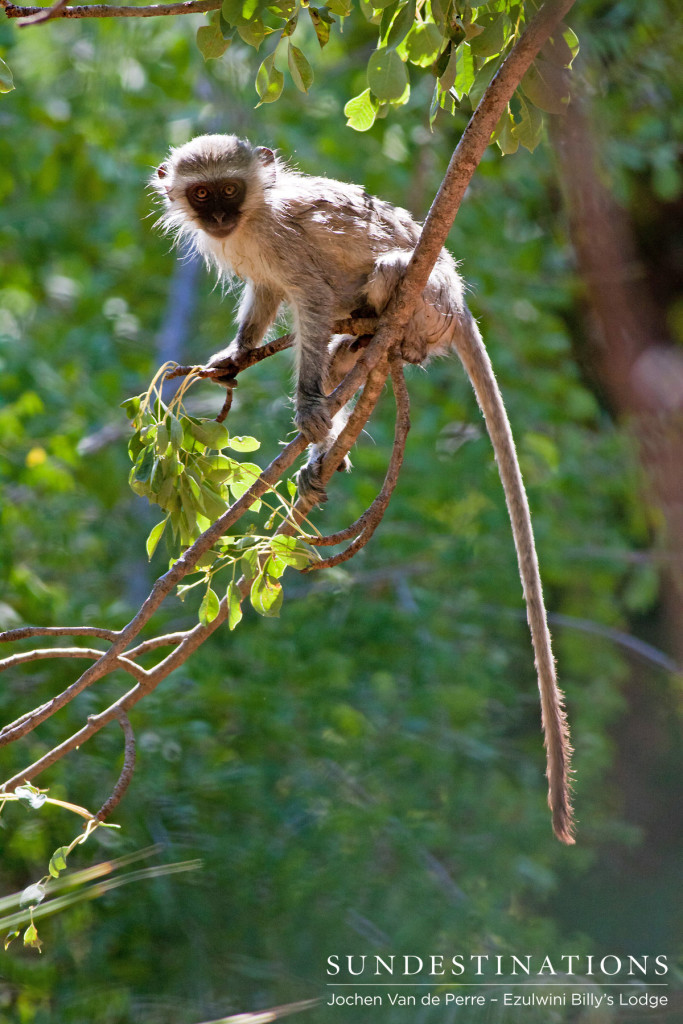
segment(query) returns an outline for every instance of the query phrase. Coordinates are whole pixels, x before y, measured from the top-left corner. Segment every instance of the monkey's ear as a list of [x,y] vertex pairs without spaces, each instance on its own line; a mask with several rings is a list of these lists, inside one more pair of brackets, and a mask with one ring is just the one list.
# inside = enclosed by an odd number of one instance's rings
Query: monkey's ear
[[262,164],[267,165],[274,162],[275,158],[273,151],[265,147],[257,147],[255,150],[257,157]]
[[168,169],[167,164],[163,163],[157,168],[157,175],[160,180],[166,177],[168,173]]

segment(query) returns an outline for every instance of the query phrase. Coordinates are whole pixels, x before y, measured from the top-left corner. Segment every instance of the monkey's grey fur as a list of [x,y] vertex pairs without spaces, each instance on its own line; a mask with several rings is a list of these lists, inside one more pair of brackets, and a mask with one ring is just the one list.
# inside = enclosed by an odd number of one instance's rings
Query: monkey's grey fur
[[[343,414],[331,422],[325,394],[353,363],[354,355],[343,337],[331,342],[334,322],[362,309],[382,314],[410,259],[421,229],[407,211],[371,196],[359,186],[297,173],[268,150],[228,135],[206,135],[172,151],[167,162],[160,167],[151,182],[165,202],[164,228],[188,239],[222,277],[237,276],[245,280],[235,341],[212,357],[209,366],[230,368],[235,357],[260,343],[284,300],[292,310],[297,345],[298,373],[295,423],[314,447],[299,484],[315,489],[315,464],[343,426]],[[555,832],[564,842],[573,842],[568,783],[570,747],[561,694],[557,686],[528,506],[505,408],[477,326],[464,301],[462,283],[451,255],[443,248],[405,331],[400,350],[404,361],[418,364],[453,347],[457,351],[474,387],[494,447],[510,513],[536,658],[548,760],[549,797]]]

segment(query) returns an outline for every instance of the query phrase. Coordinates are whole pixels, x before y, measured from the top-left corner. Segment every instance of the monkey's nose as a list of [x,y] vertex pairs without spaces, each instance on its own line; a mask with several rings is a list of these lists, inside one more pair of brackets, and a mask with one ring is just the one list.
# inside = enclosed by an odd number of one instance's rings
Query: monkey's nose
[[213,216],[218,224],[222,224],[224,219],[225,215],[223,211],[213,211]]

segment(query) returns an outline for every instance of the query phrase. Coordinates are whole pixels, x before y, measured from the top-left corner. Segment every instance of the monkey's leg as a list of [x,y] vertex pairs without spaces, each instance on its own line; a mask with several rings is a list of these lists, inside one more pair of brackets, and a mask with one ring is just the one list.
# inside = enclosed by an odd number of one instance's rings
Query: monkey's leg
[[257,347],[275,318],[283,298],[281,294],[267,287],[247,282],[239,308],[239,327],[235,339],[225,348],[214,354],[208,363],[209,367],[225,368],[227,376],[234,376],[235,360],[243,353]]
[[[446,352],[452,343],[455,326],[458,320],[466,317],[463,295],[463,285],[452,260],[443,252],[431,273],[427,284],[405,328],[401,345],[401,354],[404,361],[413,364],[423,364],[431,356]],[[412,253],[405,250],[390,250],[378,258],[365,290],[366,298],[381,314],[403,276]]]
[[327,378],[328,364],[328,344],[332,334],[334,319],[334,300],[332,294],[314,293],[287,296],[294,312],[294,325],[297,342],[298,367],[295,424],[308,440],[316,444],[324,443],[332,427],[332,421],[327,408],[327,398],[323,385]]

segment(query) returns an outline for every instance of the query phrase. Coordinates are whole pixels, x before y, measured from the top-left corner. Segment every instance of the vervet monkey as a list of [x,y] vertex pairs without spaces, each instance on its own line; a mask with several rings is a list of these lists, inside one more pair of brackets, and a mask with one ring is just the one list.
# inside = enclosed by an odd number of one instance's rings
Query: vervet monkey
[[[339,430],[341,421],[332,422],[327,407],[326,387],[340,378],[349,361],[349,349],[342,338],[330,345],[335,322],[361,310],[382,313],[405,270],[422,230],[407,211],[371,196],[360,186],[296,172],[270,150],[230,135],[203,135],[174,150],[153,176],[152,184],[164,201],[163,227],[190,242],[222,278],[237,276],[245,280],[237,333],[231,344],[211,357],[209,367],[234,369],[233,359],[259,344],[285,301],[293,314],[298,366],[295,424],[314,447],[309,468]],[[479,330],[463,298],[464,287],[452,256],[443,248],[405,330],[400,350],[404,361],[419,364],[452,347],[457,351],[476,392],[496,454],[511,518],[535,651],[548,761],[549,798],[555,832],[564,842],[573,843],[568,778],[571,751],[561,693],[557,686],[529,511],[506,411]]]

